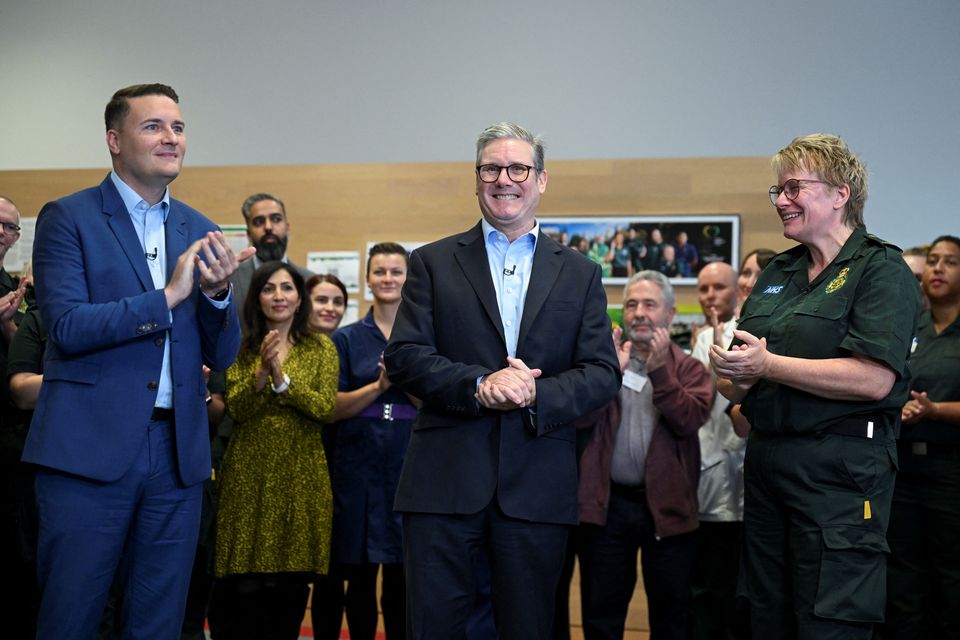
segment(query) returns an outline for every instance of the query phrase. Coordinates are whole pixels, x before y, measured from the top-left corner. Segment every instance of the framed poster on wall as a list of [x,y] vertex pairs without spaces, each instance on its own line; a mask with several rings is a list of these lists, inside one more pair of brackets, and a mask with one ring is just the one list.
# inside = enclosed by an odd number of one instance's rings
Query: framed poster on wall
[[647,269],[660,271],[669,277],[674,285],[694,285],[699,271],[706,263],[724,261],[738,268],[740,255],[740,216],[728,214],[705,215],[648,215],[605,217],[548,217],[538,218],[541,230],[562,244],[582,253],[601,267],[604,284],[625,284],[628,278],[638,271]]

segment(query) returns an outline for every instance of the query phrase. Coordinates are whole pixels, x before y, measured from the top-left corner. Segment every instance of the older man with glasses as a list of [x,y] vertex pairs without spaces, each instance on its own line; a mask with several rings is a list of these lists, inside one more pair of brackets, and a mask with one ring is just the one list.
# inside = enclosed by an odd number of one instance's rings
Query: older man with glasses
[[564,556],[568,527],[577,523],[577,474],[573,419],[607,402],[620,386],[620,371],[612,343],[599,267],[541,233],[534,215],[547,185],[542,141],[515,124],[502,123],[486,128],[477,141],[476,191],[483,219],[471,229],[413,251],[401,304],[384,359],[391,382],[424,402],[415,422],[394,505],[403,514],[404,554],[408,603],[408,638],[461,638],[474,605],[477,576],[489,566],[498,636],[503,639],[545,638],[551,630],[555,591]]

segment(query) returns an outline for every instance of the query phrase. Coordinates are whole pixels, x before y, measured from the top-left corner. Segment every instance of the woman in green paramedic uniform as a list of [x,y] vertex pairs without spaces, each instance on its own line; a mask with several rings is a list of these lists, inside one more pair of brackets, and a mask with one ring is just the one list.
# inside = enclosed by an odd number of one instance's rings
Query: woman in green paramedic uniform
[[891,549],[888,577],[888,605],[884,640],[898,640],[906,638],[956,638],[960,631],[960,447],[960,237],[940,236],[930,247],[922,277],[922,286],[929,302],[929,310],[923,313],[917,330],[917,343],[909,362],[913,376],[910,399],[902,409],[902,431],[898,446],[900,466],[893,500],[889,539]]
[[866,233],[862,217],[868,186],[865,167],[840,138],[823,133],[799,137],[772,158],[778,182],[769,192],[787,237],[801,244],[773,258],[746,301],[731,350],[712,347],[711,358],[721,392],[740,407],[752,427],[745,461],[745,587],[750,600],[752,635],[758,638],[869,639],[884,613],[886,535],[896,467],[896,434],[901,408],[908,398],[909,378],[905,364],[914,334],[919,306],[919,290],[898,249]]

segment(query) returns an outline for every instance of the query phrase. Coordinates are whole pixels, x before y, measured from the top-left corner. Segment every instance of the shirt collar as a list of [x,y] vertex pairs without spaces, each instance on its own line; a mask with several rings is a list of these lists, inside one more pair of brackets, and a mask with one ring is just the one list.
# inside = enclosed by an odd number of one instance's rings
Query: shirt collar
[[[136,210],[141,209],[145,211],[150,209],[150,205],[114,172],[110,172],[110,177],[120,196],[128,212],[132,214]],[[169,212],[170,201],[169,190],[166,186],[160,204],[162,205],[163,219],[165,223]]]
[[[850,260],[861,245],[866,235],[866,230],[862,227],[856,227],[844,243],[837,255],[831,262],[831,264],[838,264]],[[796,271],[807,268],[809,264],[810,256],[809,250],[805,250],[801,255],[802,259],[793,261],[787,264],[783,268],[784,271]]]
[[[489,244],[502,236],[505,238],[505,234],[497,230],[484,218],[480,221],[485,242]],[[539,221],[535,219],[533,227],[528,231],[517,238],[518,241],[528,236],[535,247],[539,231]]]

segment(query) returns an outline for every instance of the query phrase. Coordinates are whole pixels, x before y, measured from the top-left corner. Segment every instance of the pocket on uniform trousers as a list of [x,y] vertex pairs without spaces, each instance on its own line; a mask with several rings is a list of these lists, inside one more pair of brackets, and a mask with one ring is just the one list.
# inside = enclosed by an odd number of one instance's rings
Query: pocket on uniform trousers
[[819,578],[814,612],[818,617],[853,622],[879,622],[883,620],[886,598],[886,554],[890,551],[883,532],[860,527],[836,526],[822,528],[822,551]]

